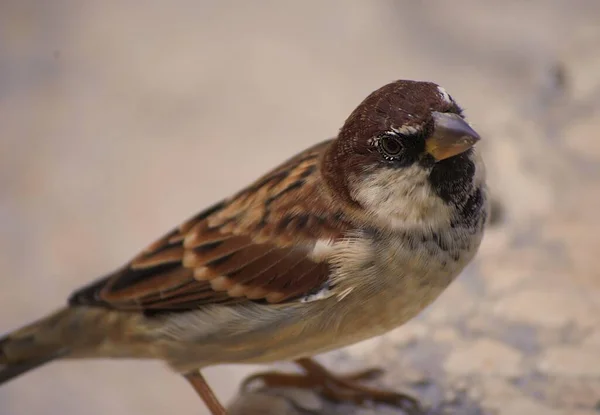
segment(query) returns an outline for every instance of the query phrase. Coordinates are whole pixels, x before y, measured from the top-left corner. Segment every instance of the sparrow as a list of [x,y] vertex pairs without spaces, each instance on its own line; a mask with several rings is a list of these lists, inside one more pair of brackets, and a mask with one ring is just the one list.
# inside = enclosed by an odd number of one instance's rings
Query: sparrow
[[66,306],[40,320],[0,338],[0,384],[55,359],[112,358],[160,359],[188,380],[214,415],[226,413],[201,374],[201,369],[219,364],[258,363],[293,360],[305,370],[305,374],[264,373],[251,377],[269,384],[312,388],[330,399],[362,403],[368,400],[398,405],[418,412],[418,402],[409,395],[364,387],[357,382],[374,374],[373,370],[345,376],[332,373],[310,357],[383,334],[412,319],[442,293],[474,256],[482,239],[489,207],[484,165],[475,145],[480,138],[467,121],[455,100],[436,83],[401,80],[386,85],[367,96],[345,121],[337,136],[299,153],[231,197],[197,214],[145,249],[124,266],[72,294]]

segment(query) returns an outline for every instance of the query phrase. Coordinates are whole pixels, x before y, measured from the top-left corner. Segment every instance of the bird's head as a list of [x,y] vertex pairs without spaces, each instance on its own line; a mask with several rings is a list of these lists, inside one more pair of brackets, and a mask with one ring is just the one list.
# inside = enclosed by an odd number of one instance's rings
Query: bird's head
[[433,83],[401,80],[382,87],[371,94],[356,108],[346,121],[323,159],[323,174],[331,190],[379,222],[397,228],[420,226],[450,225],[470,216],[481,214],[485,204],[485,175],[483,163],[474,146],[480,138],[464,118],[461,108],[444,89]]

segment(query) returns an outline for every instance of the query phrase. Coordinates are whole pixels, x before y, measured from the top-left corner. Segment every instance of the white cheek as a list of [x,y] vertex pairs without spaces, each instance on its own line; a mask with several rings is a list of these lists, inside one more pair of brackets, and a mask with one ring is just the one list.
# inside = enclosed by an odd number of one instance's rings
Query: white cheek
[[382,222],[394,228],[409,228],[419,226],[436,226],[450,223],[453,213],[452,208],[445,203],[434,193],[429,184],[427,178],[429,172],[418,166],[413,166],[402,170],[392,169],[385,169],[364,177],[361,183],[355,182],[353,196],[366,210],[378,218]]

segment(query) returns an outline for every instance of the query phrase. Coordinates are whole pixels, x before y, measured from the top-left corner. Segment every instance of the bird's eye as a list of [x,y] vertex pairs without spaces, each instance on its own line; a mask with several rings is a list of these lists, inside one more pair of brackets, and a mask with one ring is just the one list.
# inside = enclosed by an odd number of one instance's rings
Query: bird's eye
[[380,138],[379,143],[379,148],[383,155],[387,158],[395,159],[400,155],[403,149],[402,143],[399,137],[386,135]]

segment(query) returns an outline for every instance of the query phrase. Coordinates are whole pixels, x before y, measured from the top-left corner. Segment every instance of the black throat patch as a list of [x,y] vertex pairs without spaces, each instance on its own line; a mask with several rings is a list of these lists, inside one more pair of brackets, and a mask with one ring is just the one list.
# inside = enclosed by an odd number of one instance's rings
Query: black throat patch
[[474,183],[475,167],[472,157],[473,150],[468,150],[467,152],[434,164],[429,179],[430,184],[438,196],[447,203],[456,207],[458,214],[453,225],[458,225],[458,223],[469,228],[474,227],[478,224],[484,224],[487,213],[485,210],[485,193],[482,188],[476,187]]

